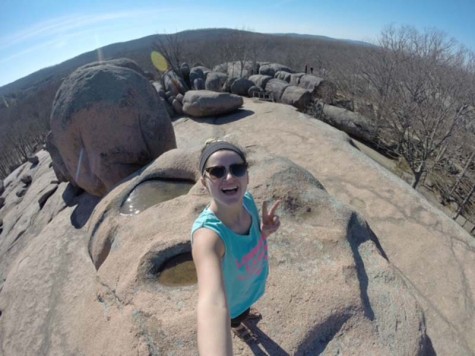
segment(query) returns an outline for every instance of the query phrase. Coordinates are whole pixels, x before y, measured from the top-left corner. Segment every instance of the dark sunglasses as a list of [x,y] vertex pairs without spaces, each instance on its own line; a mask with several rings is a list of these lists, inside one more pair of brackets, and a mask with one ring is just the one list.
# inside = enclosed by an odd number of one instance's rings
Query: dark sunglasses
[[[227,175],[228,169],[224,166],[215,166],[211,167],[205,168],[205,170],[209,175],[209,176],[213,178],[220,179]],[[238,163],[234,164],[229,165],[229,171],[232,175],[236,177],[240,177],[244,176],[248,168],[247,163]]]

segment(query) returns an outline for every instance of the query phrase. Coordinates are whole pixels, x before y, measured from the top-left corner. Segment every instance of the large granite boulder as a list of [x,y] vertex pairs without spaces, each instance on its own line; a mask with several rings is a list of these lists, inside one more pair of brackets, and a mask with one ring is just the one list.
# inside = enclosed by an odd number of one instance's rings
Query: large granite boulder
[[[226,92],[232,92],[231,89],[232,86],[237,79],[238,81],[238,78],[234,77],[228,77],[226,81],[223,86],[223,91]],[[235,94],[234,92],[233,94]]]
[[277,79],[283,80],[287,82],[288,83],[290,83],[290,81],[292,74],[288,72],[284,71],[277,71],[274,76]]
[[187,64],[189,63],[182,63],[180,66],[180,70],[181,76],[184,80],[186,84],[190,87],[191,85],[189,75],[190,77],[190,66]]
[[293,73],[293,70],[287,66],[277,63],[262,63],[259,68],[259,72],[258,74],[264,75],[268,75],[272,77],[274,77],[275,73],[280,71],[284,71],[289,73]]
[[258,87],[265,89],[267,82],[274,78],[273,77],[268,75],[264,75],[257,74],[250,76],[248,79],[251,81]]
[[258,73],[254,73],[254,62],[250,61],[235,61],[233,62],[228,62],[217,65],[214,69],[216,71],[221,72],[226,74],[230,77],[241,78],[246,78],[252,75]]
[[[271,272],[265,297],[256,305],[264,316],[263,321],[251,328],[260,335],[271,335],[273,342],[265,344],[268,355],[286,354],[315,355],[324,351],[334,354],[399,354],[416,355],[424,352],[427,342],[423,314],[398,272],[388,263],[376,237],[362,217],[330,197],[318,180],[307,171],[287,159],[267,154],[264,148],[256,146],[248,151],[251,164],[249,190],[253,193],[259,208],[264,200],[283,199],[280,213],[283,228],[269,241]],[[159,333],[160,337],[149,341],[158,350],[178,350],[184,354],[194,354],[196,346],[194,307],[197,299],[197,288],[164,288],[159,281],[159,271],[171,258],[190,252],[189,229],[195,216],[208,202],[209,196],[199,181],[200,175],[196,166],[198,150],[170,150],[132,180],[119,186],[97,205],[88,225],[90,236],[89,253],[98,271],[98,277],[104,285],[113,286],[116,298],[131,303],[144,320],[143,325],[146,334]],[[128,220],[123,226],[118,218],[121,205],[130,197],[139,198],[141,184],[159,179],[169,179],[172,171],[177,179],[197,182],[186,195],[167,202],[154,204]],[[236,338],[233,342],[237,354],[252,355],[252,350]],[[198,126],[191,120],[181,123],[188,132],[198,133]],[[102,301],[109,306],[113,301],[113,295],[103,295]],[[160,324],[151,327],[154,318],[160,318]]]
[[202,69],[197,67],[192,67],[190,70],[189,77],[190,83],[193,90],[195,81],[199,79],[200,80],[204,83],[205,79],[205,76]]
[[254,87],[254,83],[248,79],[244,78],[240,78],[233,81],[233,82],[230,88],[231,92],[231,93],[242,96],[248,96],[249,90],[253,85]]
[[226,74],[219,72],[209,72],[206,77],[205,84],[205,89],[208,90],[212,91],[221,92],[223,91],[223,86],[225,83],[228,77]]
[[290,73],[289,84],[296,86],[298,86],[301,78],[306,74],[304,73],[292,73],[291,75]]
[[240,96],[228,93],[221,93],[205,90],[190,90],[184,95],[183,104],[183,112],[193,117],[219,116],[236,110],[243,105],[243,100]]
[[76,184],[73,178],[69,172],[58,149],[55,144],[53,138],[53,134],[50,130],[46,138],[46,149],[50,155],[52,159],[52,167],[55,174],[59,182],[71,182],[74,186]]
[[130,59],[126,58],[116,58],[118,59],[113,59],[105,61],[95,62],[90,63],[85,65],[80,68],[85,69],[91,68],[103,63],[107,63],[108,65],[126,68],[128,68],[146,77],[146,74],[140,66],[134,61]]
[[205,81],[201,78],[195,78],[193,81],[192,86],[192,90],[205,90]]
[[273,78],[266,83],[265,90],[273,95],[275,101],[280,102],[281,100],[282,95],[286,89],[289,85],[289,83],[283,80]]
[[322,120],[339,129],[347,133],[358,140],[366,142],[373,142],[375,138],[376,132],[375,128],[372,122],[361,114],[338,107],[327,104],[323,105],[323,113]]
[[319,98],[326,103],[331,103],[334,98],[335,98],[336,94],[336,85],[329,81],[322,78],[307,74],[300,77],[298,85],[299,86],[310,91],[314,97]]
[[257,86],[254,85],[250,87],[248,91],[248,95],[246,96],[253,97],[259,97],[259,96],[264,90],[261,88]]
[[163,80],[165,88],[165,92],[169,92],[172,94],[171,95],[175,96],[179,94],[184,94],[188,89],[188,88],[185,82],[178,74],[173,71],[167,71],[163,76]]
[[184,78],[189,77],[190,73],[190,67],[188,63],[182,63],[180,66],[180,71]]
[[208,68],[203,66],[195,66],[190,69],[189,77],[190,83],[192,83],[196,80],[194,79],[200,79],[204,82],[206,79],[207,74],[212,71]]
[[112,62],[100,62],[77,69],[63,82],[56,95],[51,115],[51,133],[49,145],[56,147],[51,152],[54,160],[57,155],[55,149],[59,152],[62,162],[57,162],[57,166],[66,168],[62,175],[92,195],[103,196],[117,183],[167,150],[176,147],[175,138],[169,115],[153,87],[145,77],[138,72],[126,66],[119,66]]
[[308,108],[312,103],[313,99],[311,94],[308,90],[292,85],[288,85],[285,89],[281,97],[281,102],[287,104],[291,105],[297,108],[302,111]]

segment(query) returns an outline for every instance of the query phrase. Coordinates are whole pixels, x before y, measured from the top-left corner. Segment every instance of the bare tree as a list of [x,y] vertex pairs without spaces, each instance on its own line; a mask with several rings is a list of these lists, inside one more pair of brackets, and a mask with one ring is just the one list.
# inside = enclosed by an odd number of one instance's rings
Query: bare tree
[[368,85],[368,90],[374,99],[376,121],[396,140],[398,153],[405,158],[413,174],[412,186],[416,188],[423,177],[443,155],[449,139],[457,128],[457,124],[465,114],[468,106],[463,93],[468,89],[465,85],[463,64],[465,56],[464,50],[457,48],[455,41],[446,39],[445,34],[433,30],[422,34],[410,27],[389,27],[381,33],[380,46],[371,59],[369,65],[362,68],[361,75]]
[[154,45],[155,49],[162,54],[167,61],[172,70],[177,74],[181,75],[180,69],[180,65],[184,62],[184,45],[183,40],[179,32],[174,34],[166,34],[157,36],[157,40]]

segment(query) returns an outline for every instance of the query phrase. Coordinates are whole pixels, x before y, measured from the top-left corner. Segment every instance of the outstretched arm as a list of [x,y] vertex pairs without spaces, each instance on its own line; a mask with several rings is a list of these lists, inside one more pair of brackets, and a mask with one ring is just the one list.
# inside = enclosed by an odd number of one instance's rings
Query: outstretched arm
[[274,203],[269,212],[268,213],[267,207],[267,203],[268,202],[264,201],[262,207],[262,217],[261,228],[262,234],[266,237],[270,236],[273,233],[279,229],[280,225],[280,221],[279,216],[275,214],[276,211],[282,200],[279,200]]
[[224,253],[224,246],[222,241],[216,233],[203,227],[194,233],[192,250],[193,258],[196,267],[199,293],[197,309],[197,317],[198,347],[200,355],[232,355],[232,347],[229,312],[226,300],[225,290],[221,264],[221,260]]

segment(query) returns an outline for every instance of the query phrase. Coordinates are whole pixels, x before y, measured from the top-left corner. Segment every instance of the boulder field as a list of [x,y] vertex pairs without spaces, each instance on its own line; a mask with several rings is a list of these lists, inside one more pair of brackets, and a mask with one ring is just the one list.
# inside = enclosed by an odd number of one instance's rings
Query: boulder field
[[[169,286],[159,283],[160,267],[167,258],[190,251],[189,234],[192,222],[209,200],[198,179],[197,158],[204,141],[211,137],[229,137],[248,150],[250,163],[250,189],[259,205],[265,200],[283,199],[279,212],[282,228],[268,240],[271,272],[265,296],[256,304],[264,318],[252,326],[260,341],[249,345],[234,337],[233,342],[235,355],[339,354],[392,355],[467,355],[475,353],[474,305],[475,279],[475,244],[472,237],[405,183],[357,150],[347,135],[286,105],[245,98],[242,109],[220,117],[193,119],[184,116],[173,123],[176,146],[121,182],[101,199],[56,179],[48,152],[39,151],[37,164],[25,163],[4,180],[4,205],[0,210],[1,229],[0,238],[0,355],[66,354],[89,355],[153,355],[196,354],[195,308],[197,297],[197,285]],[[120,210],[128,196],[144,182],[158,179],[186,180],[193,183],[188,193],[167,201],[155,203],[137,214],[123,215]],[[26,176],[32,177],[27,186],[22,178]]]

